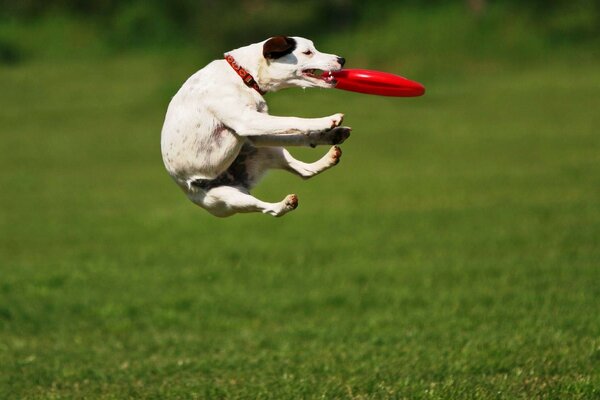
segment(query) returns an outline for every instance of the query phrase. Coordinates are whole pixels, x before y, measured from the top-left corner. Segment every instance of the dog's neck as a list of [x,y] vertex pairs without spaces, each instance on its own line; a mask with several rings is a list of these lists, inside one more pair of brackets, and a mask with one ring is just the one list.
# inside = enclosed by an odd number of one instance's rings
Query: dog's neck
[[232,68],[236,71],[237,75],[241,78],[245,85],[255,90],[262,95],[266,94],[260,87],[250,72],[249,72],[239,64],[231,54],[225,53],[224,56],[225,59]]
[[266,74],[262,73],[267,67],[267,60],[262,55],[262,51],[263,43],[258,43],[239,48],[225,53],[232,56],[238,65],[245,69],[254,79],[258,85],[262,94],[270,91],[274,91],[278,89],[278,85],[270,79],[265,76]]

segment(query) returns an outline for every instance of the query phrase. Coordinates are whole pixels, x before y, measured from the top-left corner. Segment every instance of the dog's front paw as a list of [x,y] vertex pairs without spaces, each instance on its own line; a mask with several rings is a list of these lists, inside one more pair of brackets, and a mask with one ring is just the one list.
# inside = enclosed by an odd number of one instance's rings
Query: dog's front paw
[[350,135],[352,129],[349,127],[341,126],[333,129],[327,130],[323,132],[314,133],[310,134],[310,138],[309,145],[314,148],[318,145],[337,145],[343,143]]
[[316,133],[329,131],[339,126],[343,122],[344,115],[340,113],[329,116],[316,119],[315,122],[316,123],[313,129],[310,133]]
[[343,143],[350,135],[351,131],[351,127],[337,127],[327,132],[327,136],[329,140],[329,144],[333,144],[335,145]]
[[344,114],[340,113],[338,113],[328,117],[331,121],[331,124],[329,129],[333,129],[339,126],[340,126],[343,121],[344,117]]

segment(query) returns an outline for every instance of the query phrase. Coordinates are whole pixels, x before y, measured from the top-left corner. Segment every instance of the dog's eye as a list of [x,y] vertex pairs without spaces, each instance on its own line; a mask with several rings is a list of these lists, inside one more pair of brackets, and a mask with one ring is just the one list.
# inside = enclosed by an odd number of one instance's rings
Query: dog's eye
[[314,53],[310,50],[307,50],[302,53],[305,55],[311,55]]

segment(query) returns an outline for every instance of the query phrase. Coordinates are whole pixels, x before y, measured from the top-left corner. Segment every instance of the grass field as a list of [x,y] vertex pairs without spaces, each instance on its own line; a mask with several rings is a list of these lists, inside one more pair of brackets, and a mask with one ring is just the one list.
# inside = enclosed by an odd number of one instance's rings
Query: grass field
[[[597,63],[551,63],[519,69],[499,67],[461,76],[409,77],[426,82],[428,94],[420,99],[390,99],[333,91],[290,91],[268,95],[272,113],[317,116],[343,111],[354,135],[343,145],[344,155],[340,166],[308,182],[274,171],[254,193],[267,200],[278,200],[288,193],[298,193],[300,208],[281,219],[260,215],[244,215],[224,220],[215,218],[188,202],[163,169],[159,147],[160,128],[169,98],[197,65],[174,56],[129,55],[99,63],[77,60],[36,62],[0,69],[0,399],[61,398],[176,398],[531,399],[600,399],[600,135],[600,70]],[[317,159],[324,149],[295,151],[302,159]]]

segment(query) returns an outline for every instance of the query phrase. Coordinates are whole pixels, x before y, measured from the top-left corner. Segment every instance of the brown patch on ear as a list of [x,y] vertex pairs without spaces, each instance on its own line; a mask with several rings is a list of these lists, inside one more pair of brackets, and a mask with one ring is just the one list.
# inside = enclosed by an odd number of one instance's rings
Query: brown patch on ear
[[296,47],[296,41],[292,38],[285,36],[276,36],[266,41],[263,47],[263,56],[268,59],[274,59],[282,57],[294,51]]

